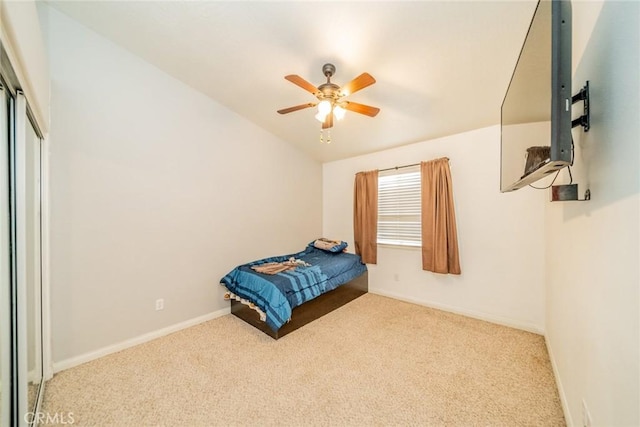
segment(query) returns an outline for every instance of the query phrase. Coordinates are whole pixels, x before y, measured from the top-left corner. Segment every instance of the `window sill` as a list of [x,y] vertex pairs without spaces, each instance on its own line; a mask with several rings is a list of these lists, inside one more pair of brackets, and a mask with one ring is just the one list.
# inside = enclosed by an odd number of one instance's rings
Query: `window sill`
[[378,243],[377,246],[380,247],[393,249],[408,250],[415,251],[419,251],[423,248],[420,246],[416,246],[402,245],[383,243]]

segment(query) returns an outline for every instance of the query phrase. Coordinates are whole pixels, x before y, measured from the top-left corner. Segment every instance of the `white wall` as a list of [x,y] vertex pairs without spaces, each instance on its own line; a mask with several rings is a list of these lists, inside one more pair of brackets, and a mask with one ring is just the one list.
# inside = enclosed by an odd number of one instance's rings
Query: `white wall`
[[49,77],[47,57],[44,47],[35,0],[26,0],[16,1],[0,0],[0,36],[25,96],[34,114],[39,127],[43,133],[47,133],[49,122]]
[[[218,280],[237,264],[268,256],[296,252],[321,233],[321,165],[303,153],[53,9],[41,7],[51,66],[52,107],[51,136],[51,269],[53,361],[59,363],[228,307]],[[155,299],[164,298],[164,311],[155,311]]]
[[436,274],[421,270],[420,250],[378,247],[378,265],[369,265],[369,287],[373,292],[469,315],[541,333],[544,329],[544,200],[548,193],[527,189],[505,194],[500,194],[500,130],[498,125],[469,132],[330,163],[323,164],[323,235],[349,241],[353,251],[353,185],[355,172],[367,170],[379,169],[416,163],[441,157],[449,157],[452,174],[462,272],[461,276]]
[[[592,200],[587,202],[546,203],[546,243],[547,265],[546,335],[569,425],[583,425],[582,402],[586,403],[594,426],[640,426],[640,351],[639,305],[640,219],[640,152],[639,148],[640,122],[640,30],[640,2],[596,2],[573,2],[574,50],[579,56],[574,59],[575,72],[573,81],[575,94],[589,79],[591,92],[592,127],[588,134],[574,128],[577,151],[576,168],[580,192],[589,187],[592,193]],[[580,112],[583,104],[576,104],[573,111]]]

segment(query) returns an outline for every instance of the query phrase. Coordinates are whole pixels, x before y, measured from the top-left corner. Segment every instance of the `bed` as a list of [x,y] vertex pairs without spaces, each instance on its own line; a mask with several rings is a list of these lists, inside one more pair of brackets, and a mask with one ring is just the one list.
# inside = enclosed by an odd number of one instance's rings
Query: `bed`
[[225,297],[231,301],[231,313],[272,337],[277,339],[361,296],[368,291],[367,267],[362,262],[360,256],[346,252],[346,242],[323,239],[312,241],[302,252],[262,259],[238,266],[221,279],[221,283],[227,290]]

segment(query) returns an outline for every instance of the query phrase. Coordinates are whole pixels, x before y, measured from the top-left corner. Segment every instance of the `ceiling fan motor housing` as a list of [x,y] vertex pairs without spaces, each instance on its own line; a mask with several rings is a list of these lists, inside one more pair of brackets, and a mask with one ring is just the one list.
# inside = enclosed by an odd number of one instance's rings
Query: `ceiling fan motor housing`
[[339,86],[333,83],[324,83],[318,87],[320,93],[318,97],[320,99],[338,99],[338,92],[340,88]]

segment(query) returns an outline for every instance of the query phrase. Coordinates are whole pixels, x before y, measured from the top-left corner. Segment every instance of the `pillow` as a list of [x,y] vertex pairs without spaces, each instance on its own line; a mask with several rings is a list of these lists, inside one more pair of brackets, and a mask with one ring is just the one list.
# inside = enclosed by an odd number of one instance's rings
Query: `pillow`
[[309,245],[327,252],[334,253],[342,252],[348,245],[348,243],[344,241],[328,239],[326,238],[320,238],[310,243]]

